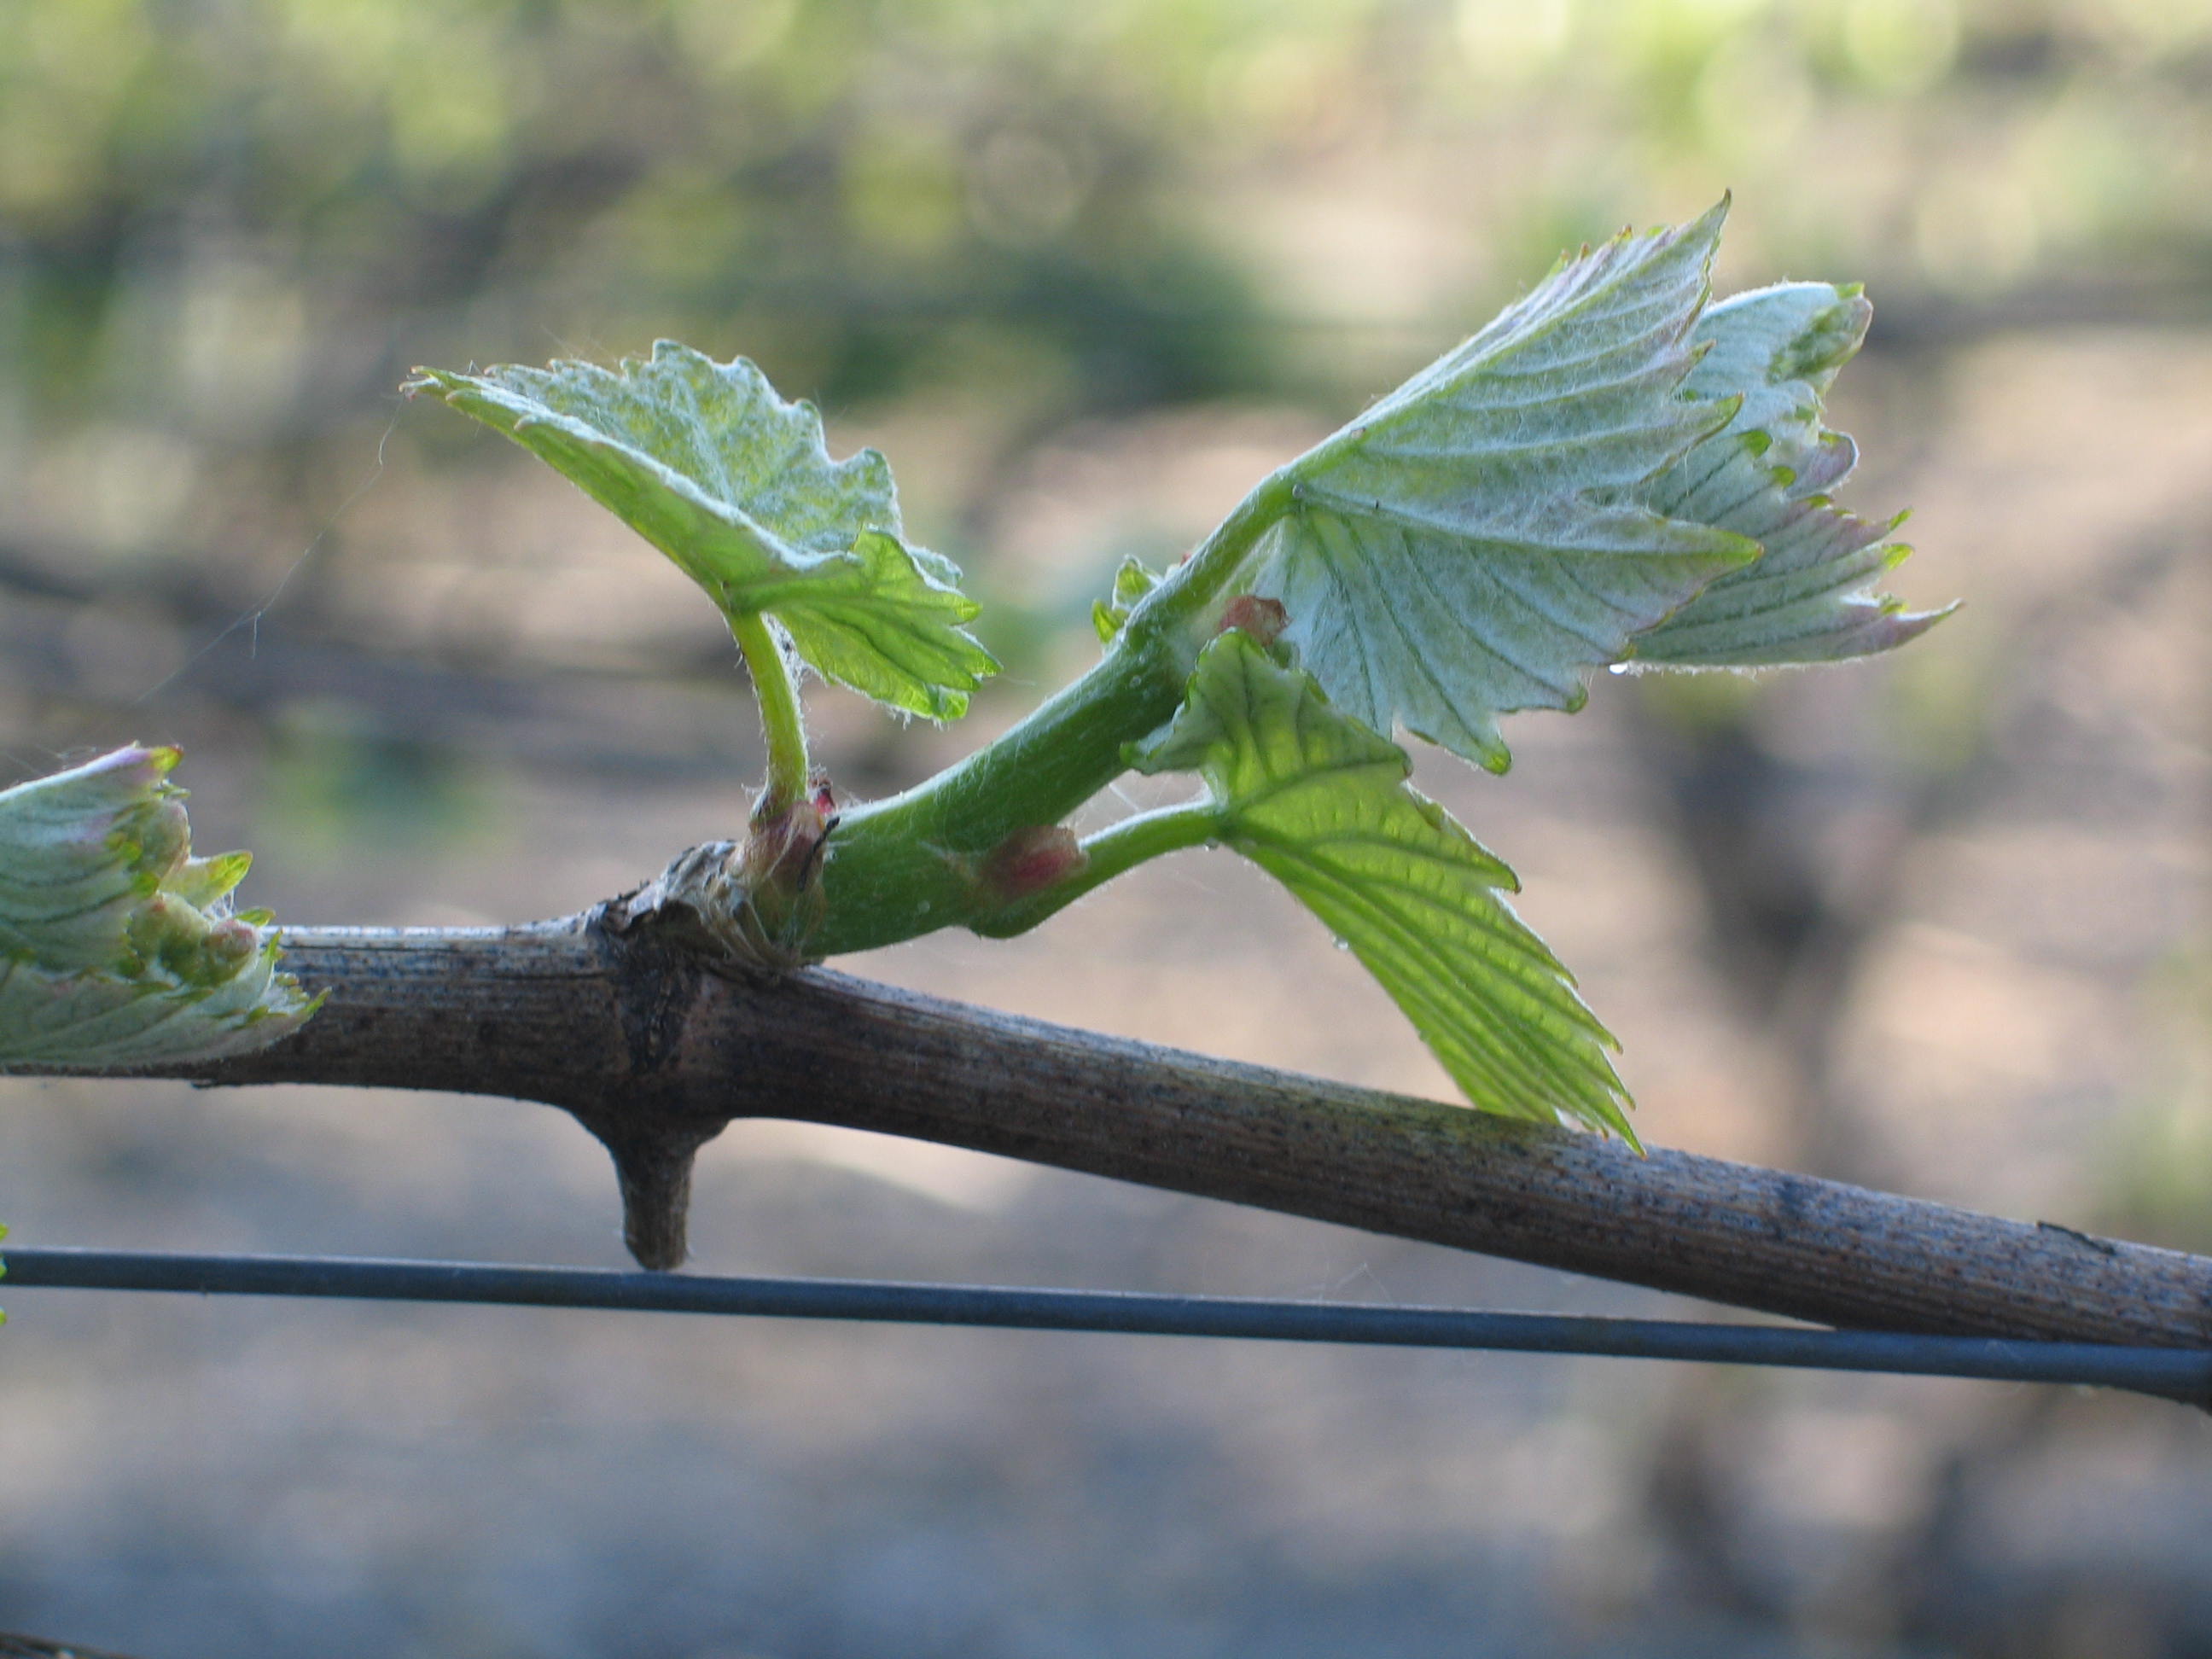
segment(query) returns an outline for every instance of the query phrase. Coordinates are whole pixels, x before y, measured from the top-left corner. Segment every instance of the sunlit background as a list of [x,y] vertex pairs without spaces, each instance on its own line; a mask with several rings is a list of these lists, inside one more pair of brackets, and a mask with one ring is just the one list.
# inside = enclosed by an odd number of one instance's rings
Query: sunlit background
[[[1572,244],[1735,199],[1719,288],[1801,276],[1866,281],[1877,320],[1835,404],[1868,457],[1846,499],[1867,514],[1915,507],[1900,592],[1964,611],[1897,661],[1770,680],[1607,681],[1582,715],[1522,717],[1506,779],[1423,762],[1422,780],[1524,874],[1525,905],[1623,1039],[1645,1138],[2065,1224],[2212,1248],[2207,915],[2212,420],[2212,7],[2201,0],[1271,0],[562,3],[559,0],[0,0],[0,732],[9,782],[128,738],[182,741],[201,843],[254,848],[248,899],[295,921],[482,922],[573,911],[738,824],[760,758],[743,682],[714,612],[665,562],[512,447],[397,390],[410,367],[641,352],[658,336],[752,358],[896,467],[911,528],[967,567],[1006,674],[962,730],[904,727],[817,689],[812,722],[848,792],[887,793],[963,751],[1089,660],[1088,605],[1123,554],[1171,557],[1274,466],[1477,325]],[[204,1303],[18,1291],[0,1345],[0,1626],[150,1659],[843,1659],[843,1656],[1734,1656],[2163,1659],[2212,1651],[2212,1435],[2181,1409],[2083,1393],[1553,1360],[534,1313]],[[19,1082],[0,1095],[0,1212],[18,1242],[617,1263],[614,1192],[596,1146],[544,1109],[438,1097]],[[924,1146],[760,1122],[708,1149],[694,1227],[700,1267],[1668,1313],[1690,1305],[1529,1269]],[[939,938],[846,965],[1001,1007],[1399,1089],[1449,1086],[1387,1003],[1294,906],[1224,854],[1184,854],[1010,945]]]

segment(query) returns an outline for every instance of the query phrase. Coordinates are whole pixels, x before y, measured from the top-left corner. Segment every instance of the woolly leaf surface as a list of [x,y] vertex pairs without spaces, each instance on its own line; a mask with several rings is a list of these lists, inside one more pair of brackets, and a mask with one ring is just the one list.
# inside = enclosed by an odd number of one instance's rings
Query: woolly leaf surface
[[234,915],[228,897],[251,861],[244,853],[192,858],[182,793],[164,781],[178,759],[177,750],[131,746],[64,772],[0,792],[0,1064],[108,1070],[214,1059],[266,1046],[296,1028],[319,1003],[278,967],[278,937],[257,915]]
[[1580,707],[1586,672],[1626,657],[1632,636],[1656,625],[1717,576],[1758,557],[1758,544],[1732,530],[1666,515],[1637,492],[1729,419],[1732,405],[1689,392],[1692,329],[1702,307],[1725,204],[1684,228],[1620,237],[1567,262],[1496,320],[1277,476],[1289,484],[1291,506],[1258,539],[1236,586],[1281,602],[1298,657],[1346,713],[1384,734],[1396,724],[1498,771],[1509,763],[1498,718],[1517,708]]
[[507,365],[473,375],[423,369],[410,390],[429,390],[538,454],[669,556],[732,617],[766,614],[780,624],[799,658],[821,674],[898,709],[943,720],[964,714],[969,695],[997,665],[963,626],[977,613],[950,560],[905,542],[889,465],[872,449],[833,462],[813,406],[781,400],[758,367],[742,358],[720,365],[697,351],[664,340],[647,360],[627,359],[614,369],[569,361],[539,368]]

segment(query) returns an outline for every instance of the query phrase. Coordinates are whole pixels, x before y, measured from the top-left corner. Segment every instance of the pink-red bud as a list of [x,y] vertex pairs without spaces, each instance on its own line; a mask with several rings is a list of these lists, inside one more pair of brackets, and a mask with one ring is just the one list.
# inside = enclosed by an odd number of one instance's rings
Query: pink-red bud
[[829,835],[837,823],[834,793],[825,776],[812,778],[806,797],[752,820],[745,842],[735,859],[737,923],[747,950],[763,962],[793,967],[805,959],[805,942],[821,923],[825,901],[820,881],[821,863],[826,853]]
[[1285,608],[1276,599],[1254,595],[1240,595],[1231,601],[1223,612],[1218,632],[1237,629],[1248,635],[1263,647],[1273,646],[1289,623]]
[[1027,897],[1045,890],[1082,869],[1088,860],[1073,831],[1065,825],[1030,826],[1015,830],[984,857],[980,873],[984,884],[994,898],[1006,902]]
[[222,921],[211,929],[203,946],[207,957],[221,974],[234,971],[253,956],[260,945],[256,928],[235,918]]

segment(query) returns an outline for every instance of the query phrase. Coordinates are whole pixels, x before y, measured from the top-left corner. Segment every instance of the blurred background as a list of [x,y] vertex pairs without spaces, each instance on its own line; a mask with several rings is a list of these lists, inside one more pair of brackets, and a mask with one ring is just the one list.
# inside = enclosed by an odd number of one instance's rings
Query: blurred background
[[[1504,780],[1424,760],[1421,779],[1524,875],[1524,905],[1621,1037],[1647,1139],[2182,1247],[2212,1248],[2212,963],[2207,955],[2212,402],[2212,5],[2192,0],[0,0],[0,782],[132,738],[183,742],[200,844],[256,850],[247,898],[297,922],[482,923],[573,911],[738,824],[759,761],[750,705],[718,619],[674,569],[518,450],[396,390],[410,367],[637,353],[661,335],[755,360],[896,466],[912,530],[966,565],[1006,673],[959,730],[904,727],[817,687],[812,723],[845,790],[886,793],[963,752],[1090,659],[1086,610],[1123,554],[1172,558],[1259,477],[1475,326],[1571,244],[1735,198],[1720,289],[1796,276],[1867,281],[1877,321],[1834,410],[1867,453],[1850,504],[1917,509],[1898,592],[1966,608],[1896,661],[1765,679],[1607,680],[1579,717],[1523,716]],[[536,1313],[15,1293],[0,1344],[0,1625],[155,1659],[798,1659],[801,1656],[1967,1656],[2144,1659],[2212,1653],[2212,1432],[2180,1408],[2087,1393],[1592,1362]],[[404,1096],[18,1081],[0,1092],[0,1211],[20,1243],[619,1263],[614,1190],[596,1146],[543,1108]],[[1662,1297],[1241,1210],[860,1134],[756,1122],[708,1150],[694,1225],[700,1267],[1683,1314]],[[841,966],[1020,1012],[1394,1088],[1446,1089],[1417,1040],[1316,927],[1227,855],[1186,854],[1008,945],[942,937]]]

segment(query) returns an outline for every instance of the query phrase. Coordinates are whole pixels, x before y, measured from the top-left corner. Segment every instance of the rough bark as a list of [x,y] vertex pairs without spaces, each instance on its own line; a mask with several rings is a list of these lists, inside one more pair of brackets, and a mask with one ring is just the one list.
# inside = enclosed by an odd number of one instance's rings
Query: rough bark
[[1663,1150],[1642,1157],[1598,1138],[1013,1018],[816,969],[769,983],[717,975],[665,921],[617,905],[578,917],[501,930],[289,929],[289,964],[330,1001],[303,1030],[270,1051],[177,1073],[219,1085],[288,1082],[441,1090],[536,1100],[569,1110],[610,1147],[622,1179],[631,1249],[646,1266],[678,1265],[692,1153],[733,1118],[779,1116],[897,1133],[1847,1327],[2193,1346],[2212,1346],[2212,1260],[1996,1218],[1878,1192]]

